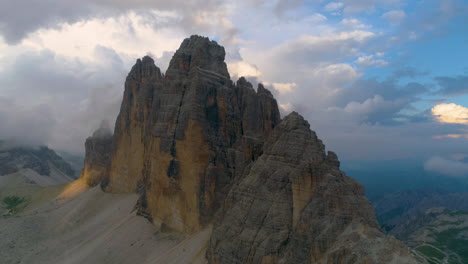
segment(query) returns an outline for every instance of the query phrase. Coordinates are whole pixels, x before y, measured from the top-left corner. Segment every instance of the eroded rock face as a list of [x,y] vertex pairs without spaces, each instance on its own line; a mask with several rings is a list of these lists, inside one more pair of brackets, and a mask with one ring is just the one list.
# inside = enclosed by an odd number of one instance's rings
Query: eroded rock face
[[142,195],[138,206],[140,213],[150,218],[157,224],[183,232],[196,232],[208,224],[220,206],[234,178],[243,173],[245,167],[260,154],[264,138],[279,123],[280,117],[276,101],[267,90],[260,85],[257,92],[242,78],[235,86],[230,79],[224,59],[224,48],[204,37],[193,36],[184,41],[174,56],[164,77],[149,56],[137,61],[126,80],[124,97],[115,130],[115,144],[111,162],[107,190],[113,192],[138,192]]
[[[270,92],[260,84],[256,89],[242,77],[234,84],[230,79],[224,59],[224,48],[204,37],[192,36],[184,41],[173,57],[165,76],[149,57],[138,60],[126,79],[124,96],[120,112],[116,122],[108,170],[105,178],[93,177],[97,181],[101,180],[107,192],[136,192],[141,195],[137,205],[138,212],[162,228],[193,234],[213,223],[213,232],[206,254],[209,263],[414,263],[414,259],[401,243],[385,236],[379,231],[373,209],[365,197],[363,187],[340,171],[338,158],[334,152],[325,153],[325,147],[302,117],[294,112],[281,121],[277,103]],[[90,149],[97,149],[97,143],[89,143]]]
[[309,124],[299,114],[292,112],[273,131],[266,141],[263,154],[254,162],[239,182],[232,187],[217,217],[207,254],[209,263],[416,263],[405,247],[398,241],[385,237],[379,230],[373,209],[364,195],[363,187],[340,171],[336,154],[329,152],[326,156],[324,145],[309,128]]
[[104,183],[108,175],[110,162],[110,158],[112,153],[112,149],[113,139],[111,132],[103,129],[99,129],[94,132],[92,136],[88,138],[85,143],[85,160],[83,169],[80,178],[84,180],[89,186],[95,186],[99,184]]

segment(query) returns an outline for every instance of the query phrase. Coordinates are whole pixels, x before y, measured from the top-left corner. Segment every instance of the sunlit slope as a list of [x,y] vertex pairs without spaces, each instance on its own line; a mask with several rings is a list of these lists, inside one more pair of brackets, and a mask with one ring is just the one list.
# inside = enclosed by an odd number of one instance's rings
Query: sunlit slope
[[162,232],[148,222],[145,218],[137,216],[134,208],[137,198],[137,194],[110,194],[102,192],[99,186],[88,190],[80,181],[76,181],[60,189],[58,198],[53,200],[42,207],[20,216],[0,218],[0,258],[3,263],[68,263],[200,263],[204,262],[205,248],[211,232],[208,228],[199,233],[189,236],[167,232]]

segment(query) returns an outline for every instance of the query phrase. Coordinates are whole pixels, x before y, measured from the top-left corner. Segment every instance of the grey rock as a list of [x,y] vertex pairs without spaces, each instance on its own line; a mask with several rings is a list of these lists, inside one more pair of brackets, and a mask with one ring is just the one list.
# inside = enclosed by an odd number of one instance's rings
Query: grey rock
[[[209,263],[390,263],[396,259],[402,263],[416,263],[403,245],[396,241],[389,240],[380,232],[372,207],[364,195],[364,190],[362,186],[339,170],[336,154],[330,152],[326,155],[324,146],[314,132],[310,130],[309,125],[299,114],[293,112],[284,119],[273,131],[264,146],[264,152],[251,166],[237,185],[233,186],[217,216],[207,255]],[[383,249],[376,246],[363,246],[381,240],[385,241]],[[343,237],[355,237],[354,241],[343,241]]]
[[395,240],[384,236],[378,228],[373,209],[365,197],[363,187],[340,171],[338,156],[332,152],[325,153],[325,147],[301,115],[293,112],[281,121],[277,103],[272,94],[260,84],[256,89],[242,77],[234,84],[230,79],[224,59],[224,48],[204,37],[192,36],[184,41],[174,55],[164,76],[149,56],[138,60],[126,79],[124,96],[120,112],[116,122],[108,175],[103,181],[107,192],[138,192],[140,196],[137,206],[138,212],[165,230],[171,230],[186,233],[197,233],[213,223],[213,232],[206,253],[209,263],[415,263],[414,259],[405,247]]
[[33,170],[40,174],[40,175],[49,176],[53,167],[66,175],[74,177],[74,171],[72,167],[51,149],[45,146],[34,147],[18,146],[11,146],[3,148],[0,142],[0,175],[15,173],[21,169],[28,168]]
[[80,178],[85,181],[86,184],[90,186],[95,186],[99,184],[105,185],[107,177],[109,171],[111,152],[112,154],[113,141],[113,137],[111,133],[105,129],[102,128],[95,131],[91,137],[87,138],[85,145],[85,157],[84,166]]

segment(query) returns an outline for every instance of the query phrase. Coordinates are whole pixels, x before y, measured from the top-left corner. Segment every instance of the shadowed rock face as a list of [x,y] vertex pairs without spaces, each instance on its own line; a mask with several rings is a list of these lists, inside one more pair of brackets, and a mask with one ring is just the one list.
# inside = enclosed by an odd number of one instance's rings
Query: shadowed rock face
[[[410,256],[399,242],[385,237],[379,230],[373,209],[364,195],[363,187],[340,171],[336,154],[332,152],[325,153],[325,148],[314,132],[310,130],[309,125],[299,114],[292,112],[272,131],[263,148],[263,154],[251,165],[239,182],[233,185],[217,217],[207,254],[209,263],[386,263],[391,260],[401,263],[412,263]],[[372,246],[372,243],[385,245],[384,247]]]
[[213,232],[206,254],[209,263],[415,263],[409,253],[398,241],[384,236],[378,229],[373,209],[365,197],[363,187],[340,171],[338,157],[332,152],[325,153],[325,147],[303,118],[297,113],[290,114],[281,121],[277,103],[270,92],[260,84],[256,89],[242,77],[234,84],[230,79],[224,59],[224,48],[204,37],[192,36],[184,41],[173,57],[165,76],[149,57],[138,60],[126,79],[124,96],[120,112],[116,122],[111,155],[106,167],[108,172],[102,181],[106,192],[136,192],[141,195],[137,205],[139,213],[163,228],[188,233],[195,233],[213,223]]
[[86,139],[85,146],[85,160],[83,169],[80,178],[84,180],[89,186],[95,186],[99,184],[104,183],[107,177],[110,161],[110,157],[112,153],[112,147],[113,139],[112,134],[101,130],[103,129],[99,129],[92,134],[94,135]]

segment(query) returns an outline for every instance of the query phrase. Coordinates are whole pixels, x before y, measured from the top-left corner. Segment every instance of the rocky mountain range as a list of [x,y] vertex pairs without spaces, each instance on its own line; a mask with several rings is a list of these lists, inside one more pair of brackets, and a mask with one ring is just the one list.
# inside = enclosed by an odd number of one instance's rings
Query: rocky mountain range
[[33,147],[10,146],[4,142],[0,142],[0,175],[12,174],[22,169],[31,169],[42,175],[49,176],[53,167],[70,176],[74,176],[74,171],[72,167],[52,150],[45,146]]
[[37,179],[41,182],[44,182],[39,179],[43,179],[51,184],[67,183],[75,179],[75,172],[71,165],[69,164],[60,156],[54,151],[45,146],[32,147],[12,145],[6,142],[0,142],[0,177],[20,172],[29,171],[29,175],[34,174]]
[[468,262],[468,249],[466,246],[468,243],[468,193],[464,192],[453,192],[429,190],[413,190],[388,194],[377,200],[374,203],[379,221],[385,231],[403,241],[418,252],[427,259],[429,263],[447,263],[462,264]]
[[281,119],[277,103],[270,91],[260,84],[256,88],[243,77],[232,83],[225,61],[225,51],[223,47],[205,37],[193,36],[184,40],[174,55],[164,75],[149,56],[137,60],[126,79],[124,95],[114,134],[101,137],[94,135],[86,141],[85,167],[80,178],[90,186],[100,185],[106,193],[137,193],[139,198],[135,208],[161,231],[193,235],[211,232],[207,244],[201,246],[207,263],[413,263],[423,262],[399,241],[382,233],[375,217],[374,209],[366,198],[361,185],[341,171],[337,155],[330,151],[326,152],[324,144],[310,128],[310,124],[298,113],[294,112]]

